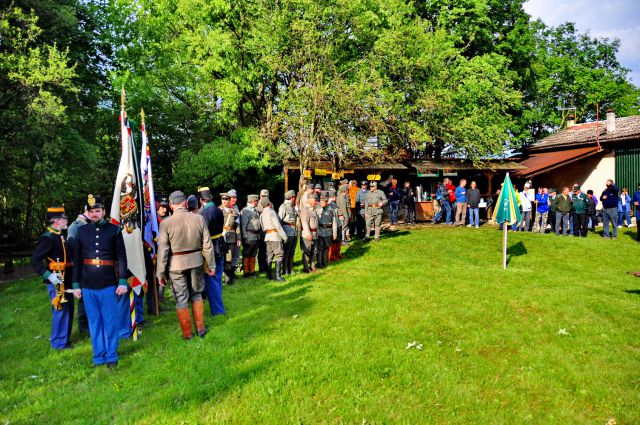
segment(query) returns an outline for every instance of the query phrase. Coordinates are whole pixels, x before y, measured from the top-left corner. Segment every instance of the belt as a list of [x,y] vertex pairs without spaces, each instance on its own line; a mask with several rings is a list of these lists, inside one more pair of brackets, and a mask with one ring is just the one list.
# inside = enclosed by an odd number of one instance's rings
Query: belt
[[191,250],[185,251],[176,252],[172,253],[172,256],[177,256],[189,254],[199,252],[202,250],[196,249],[195,250]]
[[270,233],[277,232],[277,229],[268,229],[263,232],[267,234]]
[[310,229],[310,232],[314,233],[317,232],[317,229]]
[[63,268],[71,267],[73,266],[73,262],[69,262],[65,263],[61,262],[55,262],[55,261],[49,263],[49,269],[52,271],[59,271],[65,269]]
[[320,227],[325,228],[332,228],[332,225],[330,224],[321,224]]
[[255,234],[259,234],[261,232],[256,230],[251,230],[247,229],[247,232]]
[[235,230],[235,227],[225,226],[222,228],[225,230]]
[[84,259],[82,263],[87,265],[102,266],[115,266],[115,262],[111,260],[90,259]]
[[214,240],[215,240],[223,236],[222,233],[219,234],[211,236],[211,239]]
[[295,227],[296,225],[295,223],[285,222],[282,223],[292,227]]

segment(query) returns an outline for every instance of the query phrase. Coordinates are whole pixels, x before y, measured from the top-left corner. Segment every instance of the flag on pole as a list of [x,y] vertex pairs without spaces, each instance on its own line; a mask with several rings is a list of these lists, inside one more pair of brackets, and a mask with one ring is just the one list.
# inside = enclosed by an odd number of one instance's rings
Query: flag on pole
[[522,220],[518,204],[517,194],[512,184],[508,173],[507,173],[499,196],[497,200],[493,216],[493,221],[503,226],[503,269],[506,269],[507,234],[508,226],[518,222]]
[[155,198],[150,152],[144,117],[145,117],[143,109],[141,112],[141,130],[142,146],[140,159],[141,163],[141,172],[143,199],[144,208],[143,213],[144,230],[143,235],[145,246],[151,255],[152,260],[155,260],[156,252],[156,237],[158,233],[158,223],[155,205]]
[[132,134],[124,107],[124,87],[122,93],[122,107],[120,116],[121,130],[121,144],[122,148],[121,157],[115,184],[111,210],[111,222],[116,225],[121,226],[126,252],[128,269],[131,275],[129,283],[133,290],[139,295],[146,281],[143,240],[142,235],[142,222],[139,180],[133,147]]

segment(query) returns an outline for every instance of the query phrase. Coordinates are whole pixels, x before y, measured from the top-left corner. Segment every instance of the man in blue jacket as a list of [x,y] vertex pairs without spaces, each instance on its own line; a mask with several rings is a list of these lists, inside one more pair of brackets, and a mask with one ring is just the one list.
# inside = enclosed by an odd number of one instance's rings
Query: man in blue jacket
[[608,239],[610,237],[609,224],[611,222],[613,229],[613,235],[611,236],[612,240],[617,238],[618,205],[619,192],[618,188],[610,178],[606,183],[606,188],[602,193],[600,200],[602,201],[603,209],[603,237]]
[[455,225],[464,225],[467,212],[466,179],[460,179],[460,185],[455,190],[456,206],[455,221]]

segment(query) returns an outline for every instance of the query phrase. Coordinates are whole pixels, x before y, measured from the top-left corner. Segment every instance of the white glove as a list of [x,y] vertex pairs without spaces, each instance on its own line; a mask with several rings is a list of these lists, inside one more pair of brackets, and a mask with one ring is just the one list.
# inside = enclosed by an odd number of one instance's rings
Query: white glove
[[48,277],[47,279],[53,284],[55,285],[61,283],[61,281],[56,273],[51,273]]

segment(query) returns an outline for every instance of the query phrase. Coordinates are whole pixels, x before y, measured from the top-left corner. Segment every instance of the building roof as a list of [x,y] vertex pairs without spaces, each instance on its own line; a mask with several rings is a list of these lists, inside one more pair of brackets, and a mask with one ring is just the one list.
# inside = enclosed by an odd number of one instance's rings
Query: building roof
[[512,174],[517,177],[530,177],[547,172],[556,168],[598,153],[603,151],[594,146],[587,146],[574,149],[567,149],[554,151],[538,152],[531,155],[526,159],[520,163],[525,169],[516,171]]
[[526,167],[514,161],[502,160],[484,160],[473,163],[472,161],[462,160],[445,159],[443,160],[425,160],[413,162],[409,164],[420,172],[432,170],[501,170],[505,171],[518,170],[524,170]]
[[599,143],[609,143],[640,139],[640,115],[635,116],[615,118],[616,128],[614,132],[607,133],[606,128],[606,121],[602,120],[598,122],[594,122],[579,124],[572,127],[560,130],[536,143],[528,150],[533,151],[585,146],[596,144],[596,137],[599,132]]
[[[358,163],[345,163],[342,165],[342,169],[347,170],[407,170],[406,166],[400,163],[394,162],[360,162]],[[314,161],[309,164],[308,168],[313,169],[319,169],[332,170],[333,166],[331,162],[327,161]],[[287,161],[284,166],[289,169],[299,169],[299,162],[295,161]]]

